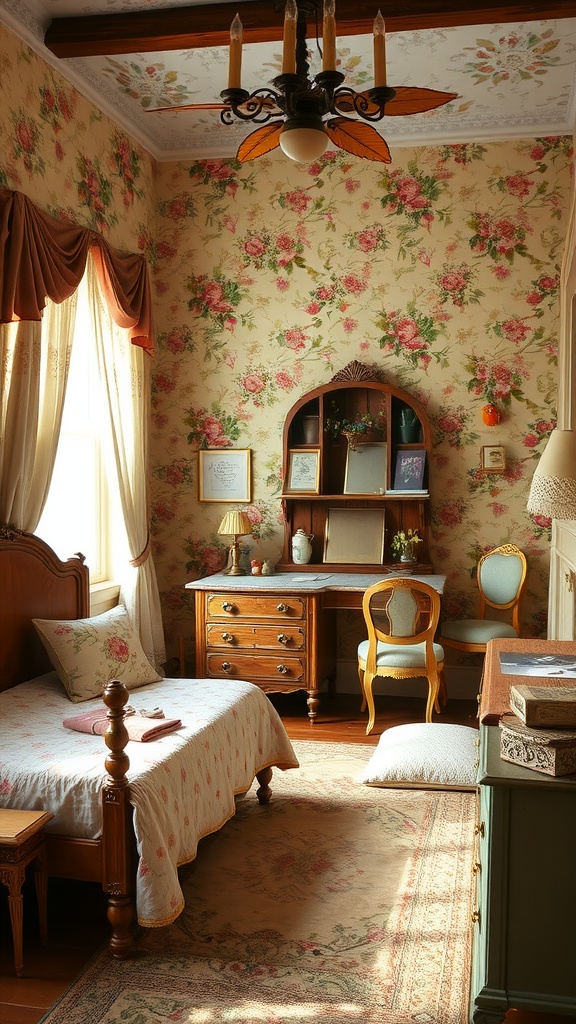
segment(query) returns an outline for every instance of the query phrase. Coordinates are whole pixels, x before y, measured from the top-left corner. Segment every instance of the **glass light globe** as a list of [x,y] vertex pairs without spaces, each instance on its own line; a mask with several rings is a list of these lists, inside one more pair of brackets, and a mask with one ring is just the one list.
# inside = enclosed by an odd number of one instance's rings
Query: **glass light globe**
[[310,163],[322,156],[328,145],[328,137],[322,129],[310,128],[291,128],[282,132],[280,136],[280,146],[283,152],[292,160],[303,163]]

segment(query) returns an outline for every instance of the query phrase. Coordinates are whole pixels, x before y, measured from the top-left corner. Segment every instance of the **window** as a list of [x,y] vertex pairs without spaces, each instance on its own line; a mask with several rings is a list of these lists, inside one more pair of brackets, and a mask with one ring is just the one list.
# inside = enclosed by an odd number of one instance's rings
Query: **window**
[[91,585],[112,578],[115,553],[112,549],[110,524],[117,497],[110,490],[105,465],[105,435],[102,424],[108,421],[103,405],[105,398],[99,374],[95,339],[91,321],[85,277],[78,288],[78,304],[67,389],[65,398],[59,444],[48,498],[36,532],[51,545],[63,560],[80,551],[89,565]]

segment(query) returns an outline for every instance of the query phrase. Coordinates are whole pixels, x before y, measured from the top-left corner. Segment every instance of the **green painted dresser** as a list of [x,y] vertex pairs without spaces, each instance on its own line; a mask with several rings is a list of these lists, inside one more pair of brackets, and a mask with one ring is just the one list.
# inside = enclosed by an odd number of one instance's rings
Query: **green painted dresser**
[[479,790],[476,869],[477,881],[477,905],[473,914],[474,924],[470,1020],[475,1024],[501,1024],[508,1008],[576,1015],[576,775],[555,778],[505,762],[500,757],[500,738],[498,725],[480,725]]

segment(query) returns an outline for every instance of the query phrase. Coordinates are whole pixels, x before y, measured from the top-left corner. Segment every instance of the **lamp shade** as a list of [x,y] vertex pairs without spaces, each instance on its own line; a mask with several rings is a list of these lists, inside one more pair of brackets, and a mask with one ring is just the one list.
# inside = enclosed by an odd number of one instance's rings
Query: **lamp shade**
[[557,519],[576,519],[576,433],[571,430],[562,430],[553,430],[533,476],[528,499],[527,508],[530,513]]
[[218,529],[219,534],[231,536],[242,536],[252,533],[252,522],[246,513],[239,510],[231,510],[226,513]]

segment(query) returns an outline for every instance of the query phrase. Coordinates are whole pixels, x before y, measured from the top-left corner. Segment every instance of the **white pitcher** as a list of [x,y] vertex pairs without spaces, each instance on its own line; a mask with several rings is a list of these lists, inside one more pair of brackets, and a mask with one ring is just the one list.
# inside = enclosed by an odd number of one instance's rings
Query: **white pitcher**
[[292,538],[292,556],[294,564],[306,564],[310,561],[312,554],[312,545],[313,535],[307,535],[303,529],[300,527]]

